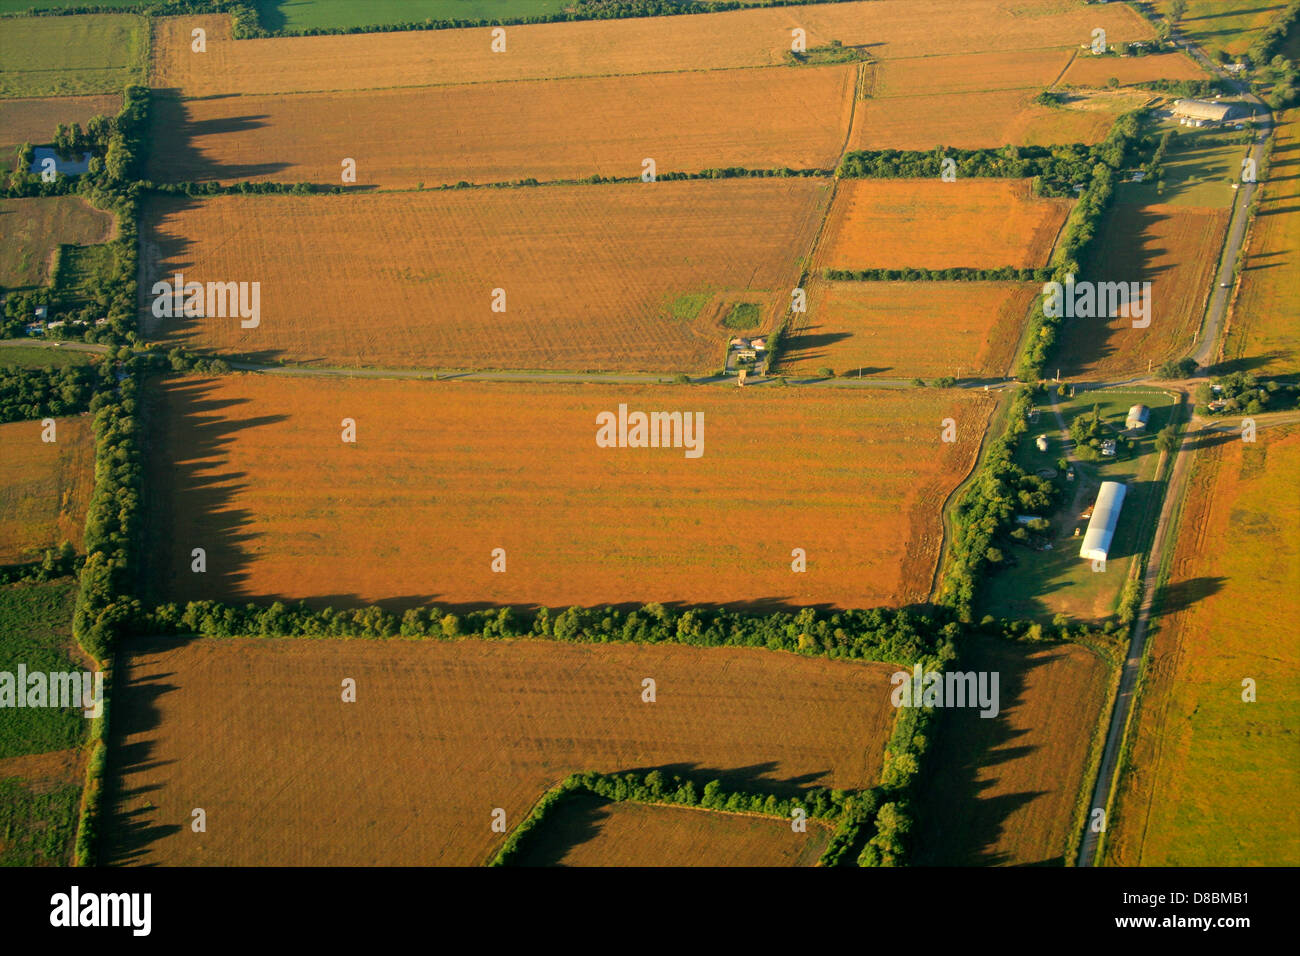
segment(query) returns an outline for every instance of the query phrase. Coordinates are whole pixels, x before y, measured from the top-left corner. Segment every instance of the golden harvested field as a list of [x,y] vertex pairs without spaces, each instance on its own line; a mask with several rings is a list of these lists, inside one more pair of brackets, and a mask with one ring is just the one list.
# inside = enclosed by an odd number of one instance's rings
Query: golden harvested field
[[827,366],[840,375],[877,375],[889,378],[945,376],[978,377],[1008,374],[1030,305],[1039,288],[1033,284],[990,282],[831,282],[818,278],[809,285],[809,311],[797,331],[786,340],[781,368],[794,374],[812,374]]
[[[1300,509],[1295,492],[1300,466],[1300,428],[1261,428],[1253,445],[1227,434],[1199,452],[1180,525],[1171,576],[1159,599],[1161,613],[1151,646],[1145,686],[1133,726],[1135,741],[1105,844],[1106,863],[1128,866],[1297,866],[1300,861],[1295,809],[1300,803],[1300,764],[1296,761],[1300,706],[1300,647],[1293,624],[1294,596],[1300,592]],[[1257,701],[1244,702],[1243,680],[1256,682]]]
[[1296,186],[1300,178],[1300,143],[1297,139],[1297,112],[1280,113],[1271,167],[1265,173],[1258,215],[1252,226],[1239,291],[1233,305],[1224,347],[1224,357],[1229,360],[1247,360],[1246,367],[1262,375],[1294,374],[1300,370],[1300,323],[1296,319],[1295,303],[1300,300],[1300,191]]
[[[306,600],[313,604],[596,605],[654,601],[757,606],[827,604],[848,608],[907,604],[927,598],[941,537],[939,507],[971,467],[995,399],[983,393],[861,394],[825,389],[368,381],[250,374],[159,383],[149,413],[149,573],[155,599]],[[705,425],[702,457],[687,458],[685,448],[598,448],[596,416],[622,404],[630,410],[701,412]],[[207,548],[207,574],[190,573],[193,547]],[[357,422],[357,443],[342,443],[340,422],[346,417]],[[957,420],[957,443],[941,442],[942,419]],[[490,571],[492,549],[506,549],[507,573]],[[807,572],[791,571],[793,548],[807,551]],[[761,511],[765,531],[746,524]]]
[[7,170],[12,165],[14,149],[24,143],[42,144],[52,142],[58,123],[79,123],[84,128],[88,120],[95,115],[115,116],[121,107],[122,97],[117,95],[53,98],[0,99],[0,158]]
[[[728,331],[720,323],[737,301],[758,304],[766,329],[786,310],[831,190],[823,179],[795,178],[692,181],[316,197],[276,196],[150,201],[144,210],[142,291],[180,269],[189,281],[260,281],[261,323],[245,330],[237,318],[157,319],[144,309],[144,333],[167,342],[306,363],[428,368],[499,367],[531,369],[689,371],[720,367]],[[493,312],[495,288],[505,290],[505,312]]]
[[112,239],[113,219],[111,215],[93,207],[76,196],[17,199],[0,199],[0,286],[11,288],[37,287],[49,282],[52,256],[60,243],[93,244]]
[[[889,702],[891,666],[806,658],[754,649],[624,645],[582,646],[536,641],[388,642],[278,639],[136,640],[115,692],[111,767],[119,774],[109,787],[105,830],[108,861],[163,865],[478,865],[487,861],[505,839],[490,828],[494,808],[505,809],[507,828],[517,825],[543,791],[573,771],[664,770],[724,780],[727,787],[792,792],[819,785],[859,788],[875,784],[895,712]],[[188,826],[195,805],[207,810],[208,832],[196,836]],[[657,702],[641,702],[641,680],[650,675],[657,681]],[[356,680],[356,703],[341,702],[342,678]]]
[[911,98],[929,95],[1012,90],[1031,90],[1036,93],[1052,85],[1071,62],[1075,52],[1067,47],[1008,51],[987,51],[949,56],[926,56],[885,60],[874,67],[873,96],[877,98]]
[[29,421],[0,424],[0,564],[26,562],[38,557],[41,549],[55,547],[65,540],[80,548],[93,479],[94,454],[92,425],[89,415],[56,419],[56,443],[42,442],[42,421]]
[[1078,142],[1091,144],[1102,141],[1118,116],[1118,111],[1051,108],[1032,103],[1037,91],[1009,89],[992,91],[889,97],[858,102],[851,142],[851,149],[883,149],[928,150],[938,146],[966,149],[996,148],[1007,144],[1044,146]]
[[1073,833],[1079,793],[1090,784],[1084,773],[1098,723],[1105,717],[1111,671],[1097,655],[1081,646],[1069,644],[1037,649],[1003,640],[980,638],[963,655],[961,669],[998,672],[1001,712],[995,718],[982,718],[976,709],[951,709],[940,720],[934,765],[945,769],[931,777],[919,797],[921,830],[915,863],[919,865],[986,865],[1063,864],[1066,845]]
[[1121,85],[1125,85],[1162,79],[1175,80],[1208,79],[1209,75],[1186,53],[1179,51],[1134,57],[1094,56],[1083,52],[1072,63],[1062,79],[1062,84],[1086,87],[1105,87],[1111,78],[1116,78]]
[[814,866],[828,843],[831,830],[811,820],[806,833],[795,833],[787,820],[680,807],[609,801],[589,793],[570,798],[548,816],[541,829],[533,832],[516,865],[527,866]]
[[1117,202],[1106,216],[1095,241],[1092,261],[1084,267],[1085,277],[1093,281],[1152,281],[1150,327],[1133,328],[1133,319],[1117,315],[1107,320],[1092,318],[1065,319],[1054,353],[1061,357],[1063,375],[1093,378],[1112,374],[1146,372],[1149,363],[1157,364],[1186,350],[1202,320],[1206,300],[1213,283],[1228,221],[1228,210],[1167,205],[1135,205]]
[[252,96],[180,101],[173,97],[160,97],[153,112],[155,130],[164,131],[150,157],[150,176],[157,181],[254,180],[340,184],[343,157],[356,160],[358,185],[404,188],[460,182],[499,182],[533,177],[541,181],[590,177],[640,177],[644,158],[654,158],[659,173],[733,166],[833,169],[843,148],[853,107],[856,71],[852,65],[720,71],[287,96]]
[[[777,65],[785,62],[793,27],[805,28],[809,48],[839,40],[846,46],[868,44],[873,57],[886,58],[1075,46],[1088,41],[1093,27],[1104,27],[1113,43],[1151,37],[1151,29],[1135,12],[1119,4],[1090,9],[1069,0],[964,0],[956,10],[947,0],[872,0],[865,2],[782,8],[765,8],[699,15],[506,27],[507,51],[493,54],[489,29],[230,40],[228,16],[154,18],[151,80],[153,87],[179,89],[187,96],[367,89],[600,75],[616,75]],[[207,53],[191,53],[191,31],[196,25],[207,30]]]
[[816,269],[927,268],[969,267],[973,268],[1036,267],[1045,264],[1070,207],[1070,200],[1032,197],[1029,180],[967,179],[950,182],[910,179],[888,180],[847,179],[839,182],[830,215],[815,258]]

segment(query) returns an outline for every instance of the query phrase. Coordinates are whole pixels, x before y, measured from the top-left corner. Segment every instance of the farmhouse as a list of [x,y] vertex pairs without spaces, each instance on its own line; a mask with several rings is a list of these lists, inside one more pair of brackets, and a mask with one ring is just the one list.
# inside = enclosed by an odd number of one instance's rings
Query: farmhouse
[[1129,409],[1126,420],[1126,429],[1133,431],[1144,431],[1149,421],[1150,410],[1147,406],[1140,404],[1136,404]]
[[1189,99],[1179,99],[1173,103],[1173,115],[1184,125],[1204,126],[1218,124],[1233,118],[1237,115],[1236,105],[1231,103]]
[[1110,481],[1101,483],[1096,503],[1092,511],[1087,530],[1083,538],[1080,555],[1084,559],[1106,561],[1127,489],[1125,483]]

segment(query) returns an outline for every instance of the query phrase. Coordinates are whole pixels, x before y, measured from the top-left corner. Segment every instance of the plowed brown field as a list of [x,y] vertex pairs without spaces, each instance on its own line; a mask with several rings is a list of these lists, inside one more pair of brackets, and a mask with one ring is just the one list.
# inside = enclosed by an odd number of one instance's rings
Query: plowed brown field
[[[994,400],[981,392],[846,394],[835,389],[529,385],[237,375],[160,384],[149,412],[149,524],[145,580],[156,599],[307,600],[313,604],[540,604],[555,607],[653,601],[760,606],[826,604],[849,608],[907,604],[927,598],[941,539],[939,507],[971,467]],[[631,410],[700,411],[706,424],[703,457],[687,458],[684,448],[604,448],[596,446],[596,416],[622,404]],[[207,548],[207,573],[189,571],[193,547]],[[346,417],[357,421],[358,442],[342,443],[340,423]],[[944,418],[957,420],[957,443],[940,441]],[[507,573],[490,571],[494,548],[507,551]],[[806,549],[808,571],[791,571],[793,548]]]
[[973,268],[1032,267],[1044,265],[1071,205],[1069,200],[1031,197],[1029,180],[967,179],[948,184],[939,180],[854,180],[841,180],[815,260],[817,269],[925,268],[969,267]]
[[[187,280],[261,282],[261,325],[244,330],[238,318],[155,319],[145,304],[145,333],[168,342],[301,362],[412,367],[560,369],[707,370],[719,366],[728,332],[720,323],[734,301],[757,303],[767,328],[786,310],[831,189],[822,179],[795,178],[692,181],[316,197],[278,196],[149,201],[142,230],[144,293],[157,281],[182,270]],[[493,312],[494,289],[504,289],[506,312]]]
[[150,177],[157,181],[262,180],[340,185],[342,159],[355,159],[358,185],[413,188],[419,183],[495,182],[532,178],[542,181],[590,177],[640,177],[644,158],[653,158],[660,173],[742,165],[754,168],[834,168],[845,141],[855,94],[855,68],[846,66],[719,71],[289,96],[252,96],[190,100],[159,97],[152,115],[159,143],[150,153]]
[[1030,284],[969,282],[831,282],[819,279],[810,284],[807,318],[787,340],[781,367],[795,374],[813,374],[825,366],[840,374],[901,378],[941,376],[972,377],[1008,375],[1029,307],[1038,287]]
[[43,425],[39,420],[0,424],[0,564],[24,562],[38,558],[40,549],[54,547],[66,540],[79,547],[82,541],[84,521],[93,479],[94,450],[91,422],[88,415],[56,419],[56,443],[42,442]]
[[[507,827],[516,826],[543,791],[573,771],[651,769],[721,778],[728,787],[791,792],[818,785],[858,788],[875,785],[895,712],[889,702],[891,666],[806,658],[754,649],[619,645],[593,647],[544,642],[440,642],[249,639],[135,641],[116,681],[111,764],[117,774],[105,820],[107,859],[115,863],[183,865],[476,865],[486,862],[506,837],[491,830],[493,809],[505,809]],[[657,681],[657,702],[641,702],[641,680],[650,675]],[[357,701],[343,704],[339,687],[346,676],[356,680]],[[191,832],[191,810],[206,810],[207,833]]]
[[540,829],[533,832],[516,865],[525,866],[814,866],[829,841],[830,829],[811,820],[805,833],[794,832],[788,820],[688,808],[609,801],[586,793],[568,800],[548,816]]

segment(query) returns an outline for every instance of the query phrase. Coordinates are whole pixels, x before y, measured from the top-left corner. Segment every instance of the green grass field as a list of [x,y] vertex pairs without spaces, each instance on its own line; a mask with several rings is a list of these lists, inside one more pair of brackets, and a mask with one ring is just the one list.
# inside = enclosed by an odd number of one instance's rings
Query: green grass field
[[[0,587],[0,671],[15,674],[21,662],[28,672],[62,672],[80,669],[68,655],[75,590],[75,584],[70,581]],[[50,708],[0,707],[0,758],[62,750],[77,746],[84,740],[89,721],[78,711]]]
[[[1165,484],[1154,482],[1158,455],[1153,447],[1156,433],[1168,423],[1174,404],[1168,394],[1152,391],[1081,392],[1062,401],[1060,407],[1067,427],[1076,416],[1090,414],[1094,405],[1100,405],[1106,423],[1121,431],[1129,407],[1143,403],[1152,410],[1145,436],[1138,438],[1133,456],[1127,459],[1102,459],[1077,464],[1075,481],[1056,480],[1062,491],[1058,513],[1052,517],[1048,536],[1054,548],[1041,552],[1019,544],[1004,549],[1010,565],[989,578],[981,594],[980,613],[1048,622],[1058,612],[1077,620],[1101,621],[1113,614],[1134,561],[1146,550]],[[1102,481],[1124,481],[1129,486],[1105,571],[1092,571],[1091,563],[1078,557],[1082,534],[1088,522],[1078,516],[1095,501],[1097,488]],[[1016,462],[1030,471],[1054,467],[1063,454],[1060,432],[1050,406],[1038,406],[1038,418],[1017,448]],[[1049,437],[1048,452],[1039,452],[1033,442],[1040,433]]]
[[[1188,0],[1187,10],[1177,25],[1181,33],[1208,51],[1222,49],[1234,55],[1242,53],[1249,47],[1257,35],[1269,26],[1286,7],[1285,0]],[[1155,5],[1160,15],[1168,15],[1171,0],[1157,0]]]
[[1164,204],[1174,206],[1209,208],[1228,208],[1236,197],[1231,183],[1239,181],[1242,170],[1241,161],[1247,154],[1247,144],[1232,142],[1235,138],[1247,135],[1247,131],[1238,131],[1230,128],[1221,130],[1199,130],[1181,127],[1176,123],[1156,124],[1155,132],[1171,129],[1176,133],[1176,147],[1172,144],[1163,161],[1163,188],[1151,182],[1121,184],[1116,191],[1116,201],[1130,204],[1145,205]]
[[0,367],[47,368],[61,369],[74,365],[87,365],[99,358],[97,354],[70,350],[66,348],[49,348],[29,346],[6,347],[0,348]]
[[420,21],[427,19],[487,20],[520,18],[562,12],[572,0],[369,0],[361,4],[354,0],[255,0],[262,25],[269,30],[302,30],[314,28],[332,29]]
[[52,866],[68,865],[75,837],[81,790],[80,786],[65,784],[44,792],[37,792],[17,778],[0,779],[0,866]]
[[52,277],[56,296],[64,306],[75,306],[96,300],[96,291],[105,288],[111,276],[116,260],[114,248],[109,244],[100,244],[87,246],[68,244],[62,246],[57,273]]
[[120,92],[126,84],[145,81],[148,44],[145,18],[131,14],[99,14],[83,16],[53,16],[5,19],[0,30],[0,96],[25,97]]

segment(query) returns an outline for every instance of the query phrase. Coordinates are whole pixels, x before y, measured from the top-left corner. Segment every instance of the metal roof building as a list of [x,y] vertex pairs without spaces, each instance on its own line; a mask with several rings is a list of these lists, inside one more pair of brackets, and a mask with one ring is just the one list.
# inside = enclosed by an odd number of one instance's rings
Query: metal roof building
[[1106,561],[1113,537],[1127,489],[1125,483],[1108,481],[1101,484],[1096,502],[1081,547],[1080,556],[1085,559]]
[[1126,420],[1126,428],[1131,430],[1134,429],[1144,429],[1148,423],[1150,411],[1147,406],[1140,404],[1136,404],[1130,408]]
[[1173,103],[1173,114],[1178,117],[1183,117],[1195,120],[1211,122],[1223,122],[1235,116],[1235,107],[1233,103],[1188,99],[1179,99]]

